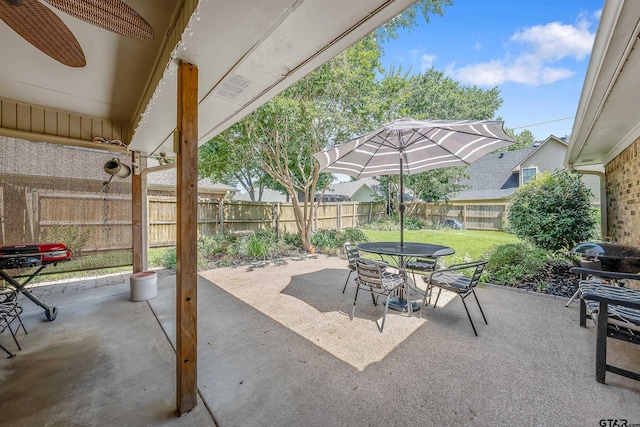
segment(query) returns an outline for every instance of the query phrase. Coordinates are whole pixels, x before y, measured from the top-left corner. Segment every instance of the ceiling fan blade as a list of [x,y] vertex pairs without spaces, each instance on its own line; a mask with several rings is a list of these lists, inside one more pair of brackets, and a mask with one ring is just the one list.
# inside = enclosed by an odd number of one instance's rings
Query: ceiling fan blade
[[4,0],[0,0],[0,19],[31,44],[44,53],[62,64],[72,67],[82,67],[86,66],[86,60],[82,49],[77,40],[63,21],[51,10],[36,0],[21,0],[18,6],[14,6]]
[[133,9],[129,6],[120,0],[44,0],[48,3],[60,10],[74,17],[82,20],[91,24],[127,37],[144,40],[151,40],[154,36],[153,27]]

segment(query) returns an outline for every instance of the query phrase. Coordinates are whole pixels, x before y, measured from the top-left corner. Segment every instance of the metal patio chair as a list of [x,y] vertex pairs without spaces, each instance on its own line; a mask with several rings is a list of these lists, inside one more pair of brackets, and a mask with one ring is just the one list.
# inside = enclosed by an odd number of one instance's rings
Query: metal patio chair
[[[20,317],[23,308],[17,303],[17,293],[14,289],[7,287],[0,287],[0,334],[8,329],[12,336],[19,350],[22,350],[15,334],[19,331],[21,325],[26,335],[27,333]],[[8,354],[10,359],[16,355],[4,346],[5,345],[0,344],[0,348]],[[11,326],[11,323],[17,319],[19,323],[15,333]]]
[[578,294],[580,298],[580,326],[586,327],[586,319],[590,317],[596,328],[596,364],[595,373],[596,381],[605,384],[606,372],[610,372],[636,380],[640,382],[640,372],[633,372],[627,369],[607,363],[607,340],[611,338],[634,344],[640,345],[640,289],[626,288],[622,286],[614,286],[610,284],[624,285],[624,281],[631,280],[640,281],[640,275],[618,272],[595,270],[574,267],[570,271],[588,278],[579,282]]
[[405,266],[405,270],[412,273],[413,277],[414,283],[417,283],[415,278],[416,273],[423,275],[436,270],[438,265],[438,261],[439,257],[429,257],[427,258],[419,258],[413,259],[408,261]]
[[[485,323],[488,324],[487,320],[474,290],[479,281],[487,261],[477,261],[454,265],[448,268],[434,271],[427,275],[422,276],[427,285],[422,306],[420,310],[420,316],[421,318],[424,306],[430,304],[431,293],[434,287],[438,287],[438,294],[434,303],[434,310],[437,304],[440,294],[443,289],[456,293],[460,296],[475,335],[478,336],[476,329],[464,299],[469,295],[473,295],[477,303]],[[471,272],[468,278],[463,272]]]
[[350,319],[353,320],[359,290],[362,289],[370,292],[373,299],[374,305],[377,305],[377,301],[380,296],[386,296],[384,313],[382,323],[379,327],[379,332],[383,331],[385,321],[388,310],[390,297],[394,292],[405,285],[406,279],[406,275],[403,270],[399,270],[399,273],[392,273],[386,270],[392,266],[383,262],[360,259],[356,259],[356,270],[357,274],[356,281],[357,287]]
[[349,271],[342,293],[345,293],[348,282],[350,277],[352,273],[356,271],[356,261],[360,256],[355,244],[346,243],[344,246],[345,253],[347,257]]

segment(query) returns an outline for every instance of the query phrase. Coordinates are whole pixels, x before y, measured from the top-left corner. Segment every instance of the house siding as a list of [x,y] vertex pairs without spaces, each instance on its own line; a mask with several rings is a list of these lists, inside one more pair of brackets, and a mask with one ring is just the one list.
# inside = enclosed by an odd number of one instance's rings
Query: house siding
[[612,161],[605,166],[606,177],[608,228],[608,235],[616,242],[640,246],[640,155],[640,137]]
[[[563,161],[566,150],[566,146],[552,138],[551,138],[541,147],[530,155],[520,166],[521,170],[527,168],[537,168],[537,172],[540,173],[547,171],[553,173],[554,171],[563,169]],[[520,174],[520,184],[522,186],[522,174]]]

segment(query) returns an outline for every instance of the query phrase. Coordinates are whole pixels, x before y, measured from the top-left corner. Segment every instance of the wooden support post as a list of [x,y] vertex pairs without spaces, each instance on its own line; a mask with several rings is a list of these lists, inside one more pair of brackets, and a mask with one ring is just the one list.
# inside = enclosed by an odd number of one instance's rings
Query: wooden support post
[[133,166],[132,183],[132,240],[133,262],[133,273],[137,273],[143,271],[143,258],[142,231],[142,180],[140,172],[140,156],[138,152],[132,152],[132,162]]
[[177,257],[176,282],[176,363],[177,385],[177,409],[180,416],[187,413],[197,405],[197,195],[198,133],[198,68],[190,64],[181,61],[178,68],[177,131]]

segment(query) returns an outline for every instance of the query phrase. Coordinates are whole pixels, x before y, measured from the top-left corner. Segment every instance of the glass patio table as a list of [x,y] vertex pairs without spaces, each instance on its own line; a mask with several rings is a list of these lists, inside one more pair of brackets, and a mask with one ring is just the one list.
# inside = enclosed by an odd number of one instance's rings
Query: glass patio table
[[[410,242],[405,242],[402,244],[399,242],[365,242],[357,245],[357,249],[364,252],[389,256],[395,260],[396,266],[404,270],[408,261],[417,258],[437,258],[454,254],[455,250],[449,247],[440,245]],[[408,306],[407,301],[402,294],[389,300],[389,308],[398,311],[407,311],[409,308],[412,312],[420,309],[420,302],[413,301],[410,308]],[[410,297],[409,285],[407,276],[405,283],[406,295]]]

